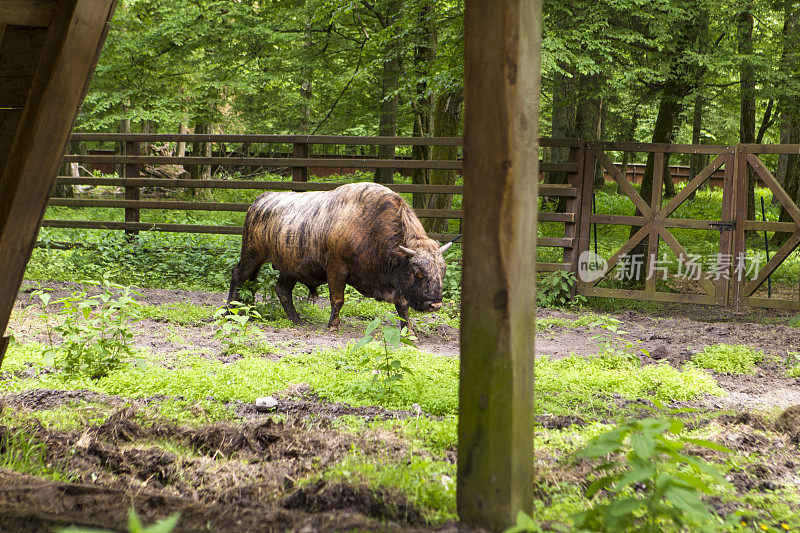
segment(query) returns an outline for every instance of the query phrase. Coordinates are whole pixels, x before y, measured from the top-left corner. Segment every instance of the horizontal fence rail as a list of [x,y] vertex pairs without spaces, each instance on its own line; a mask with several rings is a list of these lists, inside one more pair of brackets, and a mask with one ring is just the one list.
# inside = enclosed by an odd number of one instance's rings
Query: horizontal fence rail
[[[42,226],[52,228],[97,229],[115,230],[133,234],[144,231],[240,235],[243,227],[193,224],[149,223],[140,221],[141,210],[158,210],[244,212],[250,207],[249,203],[194,201],[140,198],[143,188],[187,189],[228,189],[262,191],[325,191],[338,187],[342,183],[307,181],[311,169],[348,169],[371,170],[382,168],[415,171],[421,169],[461,172],[463,165],[460,156],[454,160],[416,160],[403,157],[390,159],[348,154],[344,156],[313,153],[313,146],[367,147],[384,145],[405,146],[438,146],[461,147],[461,137],[382,137],[305,135],[171,134],[108,134],[76,133],[71,136],[70,142],[117,144],[116,154],[104,149],[94,153],[65,155],[62,163],[116,169],[119,177],[86,177],[58,176],[56,184],[124,188],[124,198],[51,198],[49,205],[73,208],[108,208],[124,210],[126,220],[67,220],[45,219]],[[569,160],[561,162],[540,162],[540,173],[558,173],[568,177],[565,184],[539,184],[539,196],[565,200],[568,207],[564,212],[539,212],[538,221],[564,223],[564,237],[538,237],[538,246],[564,248],[564,260],[559,263],[538,263],[541,271],[568,270],[575,266],[581,193],[579,179],[583,141],[576,139],[541,139],[543,148],[561,148],[571,153]],[[291,173],[292,181],[232,179],[172,179],[143,176],[143,169],[147,166],[165,165],[190,168],[201,166],[230,169],[257,168]],[[145,155],[144,146],[156,143],[210,143],[225,148],[223,155],[197,156]],[[462,195],[462,185],[434,185],[391,183],[385,185],[399,193],[434,195]],[[293,145],[292,156],[243,156],[228,145]],[[420,218],[461,220],[464,216],[460,209],[421,208],[414,210]],[[458,233],[429,233],[430,237],[442,241],[455,239]]]

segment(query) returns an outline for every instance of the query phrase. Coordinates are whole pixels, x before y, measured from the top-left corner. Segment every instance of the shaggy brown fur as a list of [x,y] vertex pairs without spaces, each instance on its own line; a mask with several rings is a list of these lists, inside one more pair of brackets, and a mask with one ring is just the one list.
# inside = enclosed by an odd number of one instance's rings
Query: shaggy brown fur
[[352,183],[324,192],[270,192],[260,195],[247,212],[244,225],[241,259],[234,268],[228,302],[238,298],[237,288],[245,280],[255,280],[261,265],[269,261],[279,273],[275,291],[289,318],[296,322],[301,320],[292,303],[292,290],[298,282],[307,285],[313,294],[317,287],[325,283],[329,285],[332,310],[329,327],[338,327],[339,312],[344,302],[344,290],[347,283],[366,296],[394,303],[399,316],[407,323],[409,306],[420,311],[437,310],[441,304],[445,263],[438,243],[427,236],[418,218],[401,196],[382,185],[371,183]]

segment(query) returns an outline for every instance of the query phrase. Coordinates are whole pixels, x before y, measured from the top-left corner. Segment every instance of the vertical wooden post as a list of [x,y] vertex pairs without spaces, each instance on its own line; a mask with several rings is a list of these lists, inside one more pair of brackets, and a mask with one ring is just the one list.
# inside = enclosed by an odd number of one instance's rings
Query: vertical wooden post
[[[736,216],[735,198],[733,197],[735,185],[734,182],[735,177],[734,172],[734,152],[732,148],[726,158],[723,180],[722,216],[721,222],[735,222]],[[735,265],[736,257],[732,253],[732,245],[736,229],[735,227],[733,232],[724,230],[720,232],[720,239],[719,254],[731,256],[731,265]],[[728,305],[728,296],[730,285],[730,280],[723,277],[716,284],[716,297],[718,305]],[[734,276],[736,272],[731,269],[730,275]]]
[[[309,144],[306,142],[293,142],[293,158],[309,158]],[[308,182],[308,165],[304,166],[294,166],[292,172],[292,180],[299,182]]]
[[[743,273],[747,271],[746,264],[746,236],[744,228],[747,214],[748,176],[748,167],[745,153],[741,149],[741,145],[737,144],[734,149],[733,159],[735,180],[734,192],[735,204],[734,218],[735,224],[733,250],[734,275],[733,284],[733,297],[737,310],[741,304],[742,290],[746,282]],[[739,279],[739,272],[742,272],[742,280]]]
[[[654,215],[661,209],[663,189],[664,165],[664,160],[665,156],[664,152],[656,152],[654,155],[654,168],[652,189],[650,203],[651,209]],[[641,263],[643,268],[647,270],[651,270],[656,266],[651,264],[651,260],[658,262],[659,234],[655,227],[651,227],[647,252],[648,256]],[[648,292],[656,292],[656,281],[657,273],[653,269],[653,276],[648,276],[649,272],[646,271],[641,274],[645,280],[645,290]],[[654,219],[654,224],[659,223]]]
[[[124,166],[124,178],[140,178],[140,163],[126,163]],[[140,222],[140,209],[137,207],[125,207],[125,223],[136,223]],[[124,154],[127,156],[140,156],[140,143],[127,141],[124,144]],[[136,186],[125,186],[125,200],[140,200],[140,187]],[[138,234],[139,230],[125,230],[126,235],[130,237]]]
[[465,40],[464,231],[462,299],[457,506],[461,522],[498,531],[514,523],[517,511],[531,512],[533,503],[533,414],[536,208],[538,165],[538,112],[541,18],[541,0],[467,0],[465,7]]
[[[577,164],[578,170],[568,175],[568,182],[570,186],[575,187],[578,191],[578,196],[566,198],[565,207],[565,212],[573,214],[575,218],[572,223],[565,223],[565,237],[572,239],[572,248],[564,248],[562,256],[562,262],[570,264],[570,272],[577,273],[579,253],[579,243],[581,219],[581,210],[583,198],[582,183],[581,178],[584,164],[585,150],[585,143],[582,139],[579,146],[570,148],[569,157],[569,161]],[[577,283],[571,290],[573,295],[576,293]]]
[[[0,161],[0,291],[0,338],[5,331],[47,204],[78,108],[84,96],[115,8],[116,0],[63,0],[55,4],[53,14],[30,87],[24,99],[25,110],[14,132],[0,140],[0,154],[3,146],[12,146],[7,158]],[[8,342],[0,340],[0,349],[4,349]]]
[[[596,164],[595,146],[591,143],[583,143],[583,163],[579,170],[578,181],[582,197],[579,215],[579,237],[577,253],[579,259],[581,254],[590,250],[592,225],[591,221],[592,209],[592,203],[594,191],[594,171]],[[585,282],[578,276],[578,284],[579,292],[583,294]],[[575,272],[578,272],[577,259]]]

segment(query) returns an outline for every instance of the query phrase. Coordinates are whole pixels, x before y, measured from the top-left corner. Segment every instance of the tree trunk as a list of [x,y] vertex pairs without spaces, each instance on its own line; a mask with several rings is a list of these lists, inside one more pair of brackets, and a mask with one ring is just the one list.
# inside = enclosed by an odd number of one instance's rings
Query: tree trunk
[[[576,127],[576,91],[575,78],[565,71],[554,75],[554,81],[552,99],[552,127],[551,136],[556,139],[571,138],[578,137]],[[556,163],[565,163],[569,157],[569,148],[563,147],[554,147],[549,149],[549,161]],[[550,172],[545,175],[545,183],[562,184],[567,183],[567,174],[563,172]],[[561,68],[568,68],[563,64]]]
[[[382,70],[382,93],[379,127],[378,136],[397,137],[398,101],[397,92],[399,88],[400,52],[395,45],[390,45],[386,50]],[[387,27],[394,25],[398,18],[399,12],[403,4],[403,0],[395,0],[390,3],[387,12]],[[394,168],[377,168],[375,174],[375,182],[380,183],[393,183]],[[378,159],[395,159],[395,145],[378,145]]]
[[[190,178],[196,180],[211,180],[211,165],[192,165],[190,168]],[[209,142],[193,142],[192,153],[193,157],[211,157],[212,153],[212,144]],[[198,121],[195,125],[195,134],[209,134],[211,131],[211,123]],[[192,188],[189,193],[195,196],[205,194],[205,189]]]
[[[598,96],[600,85],[605,82],[601,74],[596,74],[589,76],[579,76],[576,112],[575,117],[575,131],[578,137],[587,141],[597,141],[601,139],[603,105],[602,98]],[[599,165],[595,165],[594,188],[603,187],[603,172]]]
[[[432,111],[434,99],[428,92],[427,76],[435,57],[437,45],[437,35],[435,23],[435,0],[426,0],[419,8],[417,17],[419,32],[417,39],[418,44],[414,50],[414,72],[417,79],[415,99],[413,105],[414,115],[413,136],[418,137],[431,137],[433,124]],[[430,184],[430,169],[414,169],[412,176],[412,183],[421,185]],[[412,160],[431,160],[431,146],[412,146]],[[423,193],[414,193],[412,199],[412,204],[415,209],[422,208],[427,202],[427,195]]]
[[[788,154],[779,154],[776,168],[775,177],[779,184],[783,187],[787,171],[787,162]],[[780,132],[780,144],[788,144],[788,138],[789,118],[787,113],[781,113],[780,120],[781,129]],[[780,203],[776,196],[773,194],[772,201],[772,205],[777,205]]]
[[[455,93],[444,93],[438,96],[434,112],[434,136],[438,137],[449,136],[458,136],[460,123],[463,95],[461,91]],[[440,185],[453,185],[456,181],[456,171],[452,170],[434,169],[431,173],[431,184]],[[430,194],[426,205],[427,209],[452,209],[452,194]],[[434,160],[456,160],[458,155],[458,146],[434,146],[432,150]],[[430,233],[446,233],[449,219],[439,218],[429,218],[423,220],[424,228]]]
[[[72,185],[60,184],[56,184],[53,191],[52,197],[59,198],[74,198],[74,190]],[[79,167],[79,163],[62,163],[61,167],[59,170],[59,176],[80,177]],[[86,153],[85,144],[78,141],[70,141],[68,153],[73,154]]]
[[[701,93],[697,93],[695,97],[693,113],[692,130],[692,145],[698,145],[702,143],[702,124],[704,99]],[[708,163],[708,155],[693,153],[690,157],[690,173],[689,180],[693,179]],[[688,201],[693,201],[696,195],[696,189],[688,196]]]
[[[754,70],[749,58],[753,53],[753,24],[752,3],[748,2],[743,7],[737,18],[737,42],[739,55],[743,58],[740,65],[740,126],[739,137],[741,143],[755,143],[755,116],[756,108],[755,95],[756,83]],[[753,170],[749,168],[747,213],[747,219],[752,220],[755,216],[755,202],[754,198],[755,178]]]
[[[800,44],[798,40],[800,36],[800,9],[793,2],[785,1],[785,21],[783,31],[784,48],[782,54],[782,63],[785,67],[786,71],[795,75],[800,72]],[[786,144],[800,144],[800,107],[794,94],[788,94],[781,98],[780,104],[781,110],[786,118]],[[786,159],[786,167],[783,188],[796,204],[800,202],[800,154],[789,154]],[[777,247],[781,245],[790,237],[791,233],[775,232],[771,243]],[[781,206],[779,218],[779,222],[793,222],[792,218],[783,206]]]
[[[305,29],[305,37],[303,45],[305,54],[305,59],[302,64],[301,71],[301,76],[300,93],[302,101],[301,110],[302,115],[300,129],[301,133],[308,134],[311,132],[311,107],[314,69],[311,60],[313,44],[312,24],[308,15],[305,15],[306,19],[304,23]],[[300,10],[304,7],[300,5]]]

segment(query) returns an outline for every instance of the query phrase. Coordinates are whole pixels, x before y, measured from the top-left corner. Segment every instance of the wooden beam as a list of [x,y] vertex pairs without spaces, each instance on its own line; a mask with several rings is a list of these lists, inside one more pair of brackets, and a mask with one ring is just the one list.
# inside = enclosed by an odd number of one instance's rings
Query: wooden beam
[[30,26],[37,27],[46,27],[50,25],[53,18],[56,6],[56,0],[3,0],[0,3],[0,25]]
[[114,10],[116,0],[60,0],[53,16],[54,23],[48,31],[24,113],[12,146],[11,155],[0,172],[0,249],[0,335],[5,331],[39,227],[76,114],[85,94]]
[[465,101],[464,172],[464,223],[457,499],[458,516],[465,524],[499,531],[513,524],[518,511],[533,511],[533,413],[536,207],[538,162],[538,110],[541,20],[541,0],[467,0],[465,6]]

